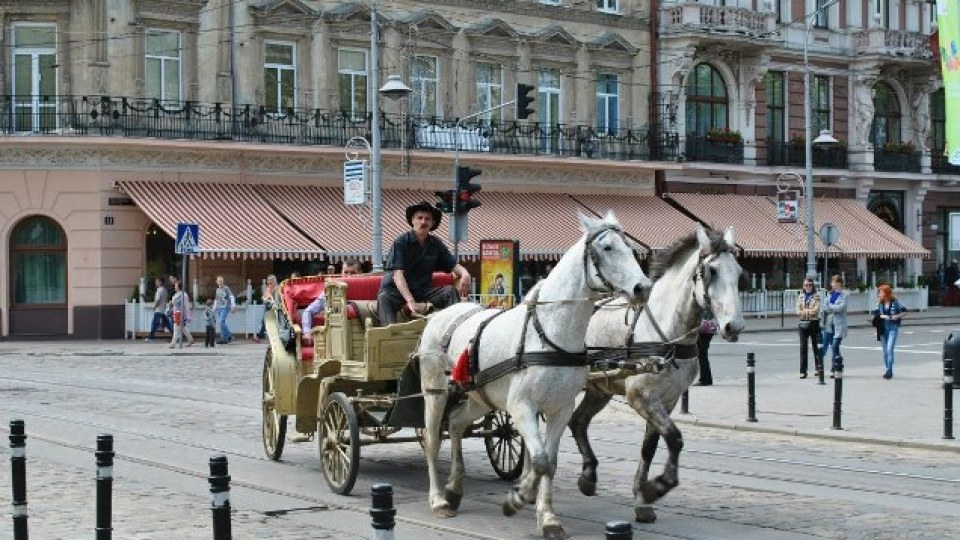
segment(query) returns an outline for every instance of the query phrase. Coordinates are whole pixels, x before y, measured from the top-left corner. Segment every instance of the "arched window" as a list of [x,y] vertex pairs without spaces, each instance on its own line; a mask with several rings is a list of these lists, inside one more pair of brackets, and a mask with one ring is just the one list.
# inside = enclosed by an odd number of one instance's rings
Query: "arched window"
[[12,305],[66,305],[66,238],[62,228],[51,219],[39,215],[23,219],[14,229],[11,237],[10,250],[12,285]]
[[709,64],[701,63],[696,66],[688,79],[686,87],[686,130],[689,135],[703,137],[710,129],[720,129],[728,127],[728,106],[729,102],[723,78],[717,70]]
[[875,112],[872,131],[872,141],[875,147],[882,148],[888,143],[901,143],[901,113],[900,104],[896,94],[891,86],[884,82],[878,82],[874,88],[874,106]]

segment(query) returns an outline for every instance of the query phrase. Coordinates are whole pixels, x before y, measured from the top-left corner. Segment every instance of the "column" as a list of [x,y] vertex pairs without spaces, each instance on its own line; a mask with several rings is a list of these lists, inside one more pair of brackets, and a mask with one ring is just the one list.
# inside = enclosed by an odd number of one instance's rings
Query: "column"
[[[591,68],[591,55],[586,45],[582,44],[577,51],[576,58],[576,79],[573,85],[575,89],[575,100],[572,114],[569,121],[573,123],[588,125],[597,125],[596,119],[597,115],[595,99],[591,99],[595,94],[594,72]],[[620,88],[627,88],[622,83]]]
[[873,172],[873,146],[871,142],[871,130],[874,114],[874,87],[879,76],[879,70],[873,67],[864,69],[854,70],[851,76],[850,86],[852,98],[849,104],[848,116],[850,129],[849,162],[851,170]]
[[[856,199],[862,206],[866,207],[868,202],[870,192],[874,184],[874,179],[860,178],[856,180]],[[868,270],[869,270],[866,257],[859,257],[857,260],[857,271],[859,275],[864,277],[864,279],[869,279]],[[841,178],[837,180],[842,181],[847,179]]]
[[475,82],[476,78],[473,64],[470,60],[470,43],[463,28],[455,35],[452,40],[453,55],[452,60],[452,76],[441,82],[447,90],[446,94],[452,96],[453,112],[452,116],[458,118],[474,112],[472,105],[475,99],[476,89]]
[[[933,185],[933,181],[924,181],[917,183],[912,183],[907,192],[907,209],[905,209],[905,226],[908,230],[907,234],[923,246],[924,229],[929,227],[923,225],[923,204],[928,192]],[[918,258],[910,258],[905,261],[906,276],[920,275],[922,272],[922,259]]]

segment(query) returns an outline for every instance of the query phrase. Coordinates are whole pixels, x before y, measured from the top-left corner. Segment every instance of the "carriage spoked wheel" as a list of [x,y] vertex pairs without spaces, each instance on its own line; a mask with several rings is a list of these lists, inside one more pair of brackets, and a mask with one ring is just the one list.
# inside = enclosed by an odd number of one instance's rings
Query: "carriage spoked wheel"
[[360,453],[359,426],[356,414],[352,404],[344,393],[336,392],[327,398],[320,421],[318,442],[321,462],[325,479],[332,492],[341,495],[348,495],[354,486],[358,474]]
[[273,379],[272,368],[272,352],[268,349],[265,356],[262,379],[262,436],[265,453],[271,460],[279,460],[282,454],[286,435],[287,415],[279,415],[274,408],[276,387]]
[[491,433],[484,436],[484,442],[488,457],[495,472],[501,479],[512,481],[520,477],[523,469],[525,448],[522,438],[513,426],[511,416],[503,411],[495,411],[488,414],[483,421],[483,429]]

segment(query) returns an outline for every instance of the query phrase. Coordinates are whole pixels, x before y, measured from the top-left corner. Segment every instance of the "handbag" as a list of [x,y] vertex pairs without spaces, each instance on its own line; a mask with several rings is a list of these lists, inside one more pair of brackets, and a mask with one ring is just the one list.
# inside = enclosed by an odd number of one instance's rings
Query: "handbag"
[[805,330],[809,329],[813,321],[809,320],[800,320],[798,324],[799,328]]

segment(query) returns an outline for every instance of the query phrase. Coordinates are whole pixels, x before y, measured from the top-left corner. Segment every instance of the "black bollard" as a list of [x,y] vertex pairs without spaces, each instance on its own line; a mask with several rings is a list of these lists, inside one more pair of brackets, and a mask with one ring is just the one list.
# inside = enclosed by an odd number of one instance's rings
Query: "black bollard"
[[818,385],[826,385],[825,380],[825,376],[824,359],[823,355],[824,351],[818,351],[819,345],[813,345],[813,352],[815,356],[815,363],[818,363],[817,369],[818,381]]
[[372,485],[371,490],[372,505],[370,510],[370,514],[372,518],[372,526],[374,530],[374,540],[394,540],[395,517],[396,513],[393,503],[393,490],[391,484],[381,483]]
[[685,390],[681,397],[681,414],[689,414],[689,390]]
[[842,395],[843,379],[842,375],[843,371],[843,360],[842,356],[838,356],[835,361],[836,367],[834,382],[835,390],[834,394],[833,415],[833,422],[832,429],[837,430],[842,430],[841,422],[842,402]]
[[231,510],[229,497],[230,493],[230,477],[228,473],[228,466],[227,457],[223,455],[218,455],[210,458],[209,463],[210,473],[209,480],[212,497],[212,511],[214,535],[214,540],[231,540],[232,536],[231,529]]
[[109,434],[102,434],[97,436],[97,449],[95,453],[97,466],[96,489],[96,540],[110,540],[112,536],[112,491],[114,454],[113,447],[113,437]]
[[605,540],[633,540],[633,532],[631,523],[624,521],[611,521],[606,523],[605,530]]
[[755,379],[755,354],[752,352],[747,353],[747,371],[748,393],[748,417],[745,421],[752,422],[757,422],[756,413]]
[[953,432],[953,394],[954,372],[954,363],[953,359],[944,357],[944,375],[943,379],[944,383],[944,432],[943,439],[954,439]]
[[10,433],[9,438],[11,451],[13,524],[13,540],[28,540],[28,520],[26,490],[26,470],[25,425],[23,420],[12,420],[10,424]]

